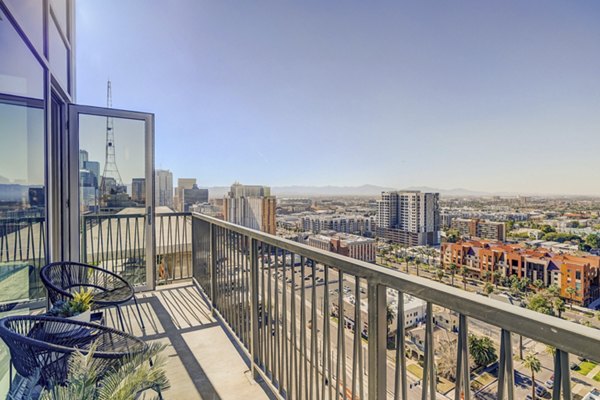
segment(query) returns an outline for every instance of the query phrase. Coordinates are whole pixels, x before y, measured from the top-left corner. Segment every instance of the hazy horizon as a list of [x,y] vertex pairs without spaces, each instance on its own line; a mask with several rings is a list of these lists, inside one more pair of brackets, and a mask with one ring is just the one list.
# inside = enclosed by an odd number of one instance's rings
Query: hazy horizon
[[178,1],[167,6],[165,2],[81,0],[77,2],[77,103],[105,106],[107,77],[113,81],[113,107],[156,113],[156,168],[170,169],[177,177],[195,177],[200,186],[224,186],[236,181],[277,186],[359,186],[365,184],[399,188],[421,186],[447,189],[464,188],[472,191],[581,195],[600,195],[600,169],[594,165],[600,140],[600,2],[508,2],[484,3],[475,1],[399,3],[324,2],[280,3]]

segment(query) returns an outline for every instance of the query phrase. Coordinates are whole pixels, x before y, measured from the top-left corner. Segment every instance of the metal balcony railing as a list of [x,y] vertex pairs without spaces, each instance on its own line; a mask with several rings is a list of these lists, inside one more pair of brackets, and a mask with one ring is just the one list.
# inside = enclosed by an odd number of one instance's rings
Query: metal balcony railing
[[[440,367],[440,343],[435,343],[434,307],[442,307],[457,319],[456,348],[452,351],[454,387],[444,398],[474,399],[468,347],[469,333],[475,330],[475,326],[484,323],[489,335],[493,336],[499,352],[496,398],[521,399],[515,390],[513,351],[518,335],[556,348],[553,358],[554,381],[552,399],[572,399],[569,363],[569,354],[600,361],[600,335],[597,330],[501,302],[439,283],[334,254],[199,214],[192,214],[193,277],[210,300],[214,313],[225,323],[241,344],[251,361],[253,374],[262,377],[281,397],[299,399],[380,399],[439,398],[440,382],[436,367]],[[420,347],[406,338],[405,294],[425,301],[424,329]],[[422,379],[416,391],[407,375],[407,351],[422,349]]]
[[0,305],[26,300],[30,301],[44,298],[45,292],[39,275],[39,271],[46,261],[46,226],[45,217],[34,217],[6,218],[0,219]]
[[[99,265],[115,273],[126,275],[135,282],[136,276],[130,276],[129,271],[140,271],[142,280],[146,258],[146,236],[145,230],[146,214],[115,214],[111,215],[95,214],[82,215],[81,246],[81,260],[92,265]],[[155,215],[155,223],[156,273],[157,283],[168,283],[182,279],[192,278],[191,247],[191,213],[164,213]]]

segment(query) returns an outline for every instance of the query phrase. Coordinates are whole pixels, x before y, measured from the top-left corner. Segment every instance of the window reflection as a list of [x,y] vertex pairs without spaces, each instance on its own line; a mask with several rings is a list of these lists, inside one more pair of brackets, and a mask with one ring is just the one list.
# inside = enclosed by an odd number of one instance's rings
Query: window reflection
[[43,98],[43,69],[16,31],[5,15],[0,11],[0,49],[2,49],[2,56],[0,56],[0,93],[36,98],[40,99]]
[[45,263],[45,214],[44,157],[44,116],[43,109],[0,103],[0,309],[11,309],[9,305],[43,297],[42,286],[38,276],[39,268]]
[[49,60],[52,73],[66,91],[68,91],[68,51],[61,37],[54,21],[51,21],[49,25]]

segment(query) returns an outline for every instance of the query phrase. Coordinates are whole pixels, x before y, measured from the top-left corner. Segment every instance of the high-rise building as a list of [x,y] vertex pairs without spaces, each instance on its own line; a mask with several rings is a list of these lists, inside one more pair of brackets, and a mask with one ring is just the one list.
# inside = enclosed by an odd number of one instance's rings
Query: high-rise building
[[183,197],[184,197],[183,191],[186,189],[191,189],[197,184],[197,180],[194,178],[178,178],[178,184],[175,190],[175,194],[174,201],[176,210],[182,212],[184,211]]
[[132,178],[132,190],[131,199],[135,202],[141,204],[145,203],[146,191],[146,187],[145,178]]
[[208,189],[200,189],[195,183],[192,188],[188,189],[187,188],[182,190],[182,196],[181,201],[182,207],[182,211],[186,212],[190,211],[190,207],[194,205],[199,204],[208,203]]
[[440,219],[439,193],[426,193],[418,191],[398,191],[394,192],[382,192],[381,198],[378,202],[377,227],[377,234],[382,237],[407,246],[434,245],[439,243]]
[[505,224],[502,222],[488,221],[477,219],[472,219],[454,218],[451,223],[451,227],[459,232],[463,236],[501,241],[505,241]]
[[156,170],[155,177],[155,198],[156,206],[174,207],[173,194],[173,175],[171,171],[167,170]]
[[[97,182],[100,182],[100,163],[97,161],[84,161],[83,164],[83,168],[91,173],[95,176]],[[95,186],[98,187],[98,185]]]
[[79,169],[86,169],[85,166],[85,161],[86,163],[89,159],[89,154],[86,150],[82,149],[80,149],[79,152]]
[[276,234],[276,224],[275,217],[277,204],[275,196],[270,196],[270,188],[263,186],[250,186],[242,185],[236,182],[232,186],[228,195],[223,202],[223,214],[225,220],[237,224],[250,228],[273,234]]

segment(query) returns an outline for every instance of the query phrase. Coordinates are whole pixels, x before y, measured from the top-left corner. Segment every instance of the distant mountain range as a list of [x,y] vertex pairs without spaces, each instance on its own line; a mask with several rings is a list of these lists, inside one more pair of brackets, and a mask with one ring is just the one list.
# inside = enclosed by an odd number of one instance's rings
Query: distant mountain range
[[[382,191],[406,190],[419,190],[425,192],[437,192],[444,196],[455,196],[460,197],[497,195],[490,193],[459,188],[446,190],[429,187],[419,187],[397,188],[387,187],[372,185],[350,186],[335,186],[329,185],[327,186],[276,186],[271,188],[272,194],[280,197],[321,196],[367,196],[372,197],[380,195]],[[219,198],[227,195],[230,187],[221,186],[216,187],[209,187],[209,194],[211,198]],[[510,195],[508,194],[496,194],[499,195]]]

